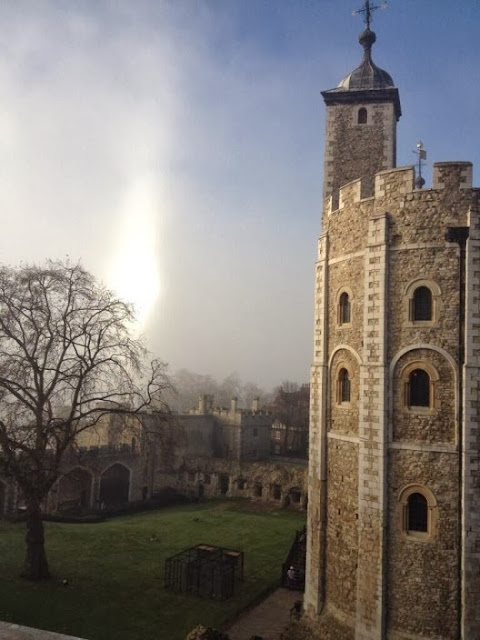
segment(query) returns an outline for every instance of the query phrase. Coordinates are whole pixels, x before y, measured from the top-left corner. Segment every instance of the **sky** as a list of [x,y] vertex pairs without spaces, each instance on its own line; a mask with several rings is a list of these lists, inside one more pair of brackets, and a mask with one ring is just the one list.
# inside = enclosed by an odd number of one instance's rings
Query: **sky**
[[[7,264],[41,263],[49,257],[78,261],[138,309],[138,329],[154,354],[169,363],[171,372],[184,368],[221,379],[232,373],[268,389],[285,380],[308,382],[313,350],[313,281],[317,239],[321,231],[321,213],[325,110],[320,91],[332,88],[360,63],[362,51],[357,39],[364,26],[361,17],[351,15],[363,0],[9,0],[0,3],[0,208],[2,236],[0,261]],[[428,154],[427,188],[432,162],[458,160],[474,161],[474,182],[479,185],[480,0],[391,0],[385,10],[376,10],[372,27],[377,35],[372,59],[392,76],[399,89],[403,115],[398,126],[397,166],[413,164],[415,144],[421,139]]]

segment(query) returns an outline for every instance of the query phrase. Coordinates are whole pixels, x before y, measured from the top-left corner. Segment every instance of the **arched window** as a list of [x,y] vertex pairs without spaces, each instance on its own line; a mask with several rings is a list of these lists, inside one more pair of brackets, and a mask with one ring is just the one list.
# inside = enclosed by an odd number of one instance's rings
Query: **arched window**
[[430,376],[424,369],[414,369],[410,374],[408,380],[408,405],[415,407],[430,407]]
[[363,107],[358,110],[357,119],[357,123],[360,124],[366,124],[367,122],[367,109]]
[[338,401],[341,403],[346,402],[350,402],[350,398],[351,392],[349,374],[346,368],[342,368],[339,373],[338,382]]
[[350,323],[351,315],[351,309],[350,300],[349,296],[347,292],[343,292],[340,296],[339,303],[339,324],[346,324]]
[[413,305],[412,312],[412,321],[431,321],[433,317],[433,299],[431,290],[425,286],[421,286],[414,290],[412,305]]
[[442,291],[436,282],[432,280],[415,278],[417,279],[411,281],[405,289],[404,298],[405,309],[407,313],[407,326],[413,326],[418,323],[428,323],[434,326],[438,323],[443,311]]
[[412,538],[417,540],[430,538],[438,534],[438,524],[439,514],[437,502],[434,495],[427,486],[419,484],[411,484],[403,489],[398,497],[397,510],[398,523],[403,533]]
[[407,516],[406,529],[407,531],[428,532],[428,503],[426,498],[420,493],[415,492],[408,497],[407,508]]

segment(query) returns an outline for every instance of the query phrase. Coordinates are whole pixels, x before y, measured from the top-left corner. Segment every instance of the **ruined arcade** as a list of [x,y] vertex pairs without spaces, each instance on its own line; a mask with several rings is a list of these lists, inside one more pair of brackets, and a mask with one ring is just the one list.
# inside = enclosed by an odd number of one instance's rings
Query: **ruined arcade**
[[480,637],[480,438],[479,434],[480,324],[480,232],[479,191],[472,188],[472,165],[468,162],[443,162],[434,164],[432,188],[425,188],[412,167],[396,168],[396,126],[401,114],[400,97],[391,76],[372,62],[372,48],[376,38],[370,27],[372,7],[368,0],[363,9],[367,25],[359,40],[364,50],[362,63],[335,88],[322,93],[327,107],[323,219],[316,266],[314,357],[311,378],[311,402],[307,576],[304,606],[307,619],[326,638],[368,640],[472,639]]

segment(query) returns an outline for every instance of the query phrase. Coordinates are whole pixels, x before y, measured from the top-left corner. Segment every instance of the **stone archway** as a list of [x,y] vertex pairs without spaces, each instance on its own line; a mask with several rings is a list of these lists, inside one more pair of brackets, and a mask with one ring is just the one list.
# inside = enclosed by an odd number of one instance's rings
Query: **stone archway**
[[227,495],[227,494],[229,490],[230,483],[230,479],[229,475],[225,474],[221,474],[219,480],[219,486],[220,494],[223,495]]
[[291,506],[295,508],[301,508],[302,492],[301,488],[297,486],[292,486],[294,487],[290,487],[286,496],[285,506]]
[[102,473],[100,484],[100,504],[107,506],[113,506],[127,503],[129,501],[130,479],[130,469],[119,463],[115,463]]
[[87,508],[91,506],[92,486],[92,476],[90,472],[85,469],[80,467],[76,467],[66,474],[60,477],[57,486],[57,506],[58,510],[62,511],[73,508]]

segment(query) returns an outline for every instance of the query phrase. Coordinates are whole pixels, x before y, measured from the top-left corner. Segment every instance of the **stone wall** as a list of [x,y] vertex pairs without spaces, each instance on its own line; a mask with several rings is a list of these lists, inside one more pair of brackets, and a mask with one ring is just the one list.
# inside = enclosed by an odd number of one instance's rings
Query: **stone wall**
[[167,475],[158,470],[155,480],[155,492],[167,486],[171,486],[191,499],[230,497],[239,497],[301,509],[307,508],[307,468],[306,461],[285,462],[279,463],[273,460],[267,460],[260,462],[239,462],[218,458],[190,457],[185,459],[181,469],[176,473]]
[[[328,431],[349,436],[358,436],[359,420],[359,397],[360,393],[359,384],[360,379],[359,372],[359,363],[354,353],[348,349],[342,348],[334,352],[330,366],[330,382],[329,407],[330,417],[328,427]],[[348,371],[350,380],[350,399],[347,403],[339,401],[340,387],[339,375],[343,368]]]
[[358,447],[356,443],[347,442],[331,438],[328,443],[327,518],[326,568],[326,597],[328,602],[335,603],[344,614],[355,615],[356,606],[358,541]]
[[[403,638],[402,634],[408,633],[415,637],[421,635],[428,638],[444,638],[453,639],[458,637],[459,535],[458,521],[459,517],[458,484],[458,457],[455,453],[425,452],[418,450],[392,450],[390,454],[388,482],[389,498],[388,592],[389,596],[388,611],[389,638]],[[438,514],[434,514],[435,526],[429,538],[408,534],[403,527],[400,499],[402,490],[410,485],[428,486],[438,505]]]
[[[454,444],[458,433],[455,409],[457,395],[456,390],[457,377],[451,363],[440,352],[425,348],[418,349],[412,348],[396,361],[391,381],[393,405],[392,416],[392,441],[406,441],[419,443],[447,443]],[[433,399],[431,407],[411,407],[407,405],[406,390],[407,381],[403,372],[408,369],[408,365],[417,366],[427,362],[435,371],[431,371],[439,378],[431,381]]]
[[[378,171],[395,166],[395,128],[396,124],[395,107],[393,102],[332,104],[327,111],[324,186],[325,195],[333,194],[335,202],[340,187],[363,176],[370,176],[362,183],[362,198],[373,195],[373,178]],[[358,125],[358,112],[361,107],[367,109],[367,123]]]

